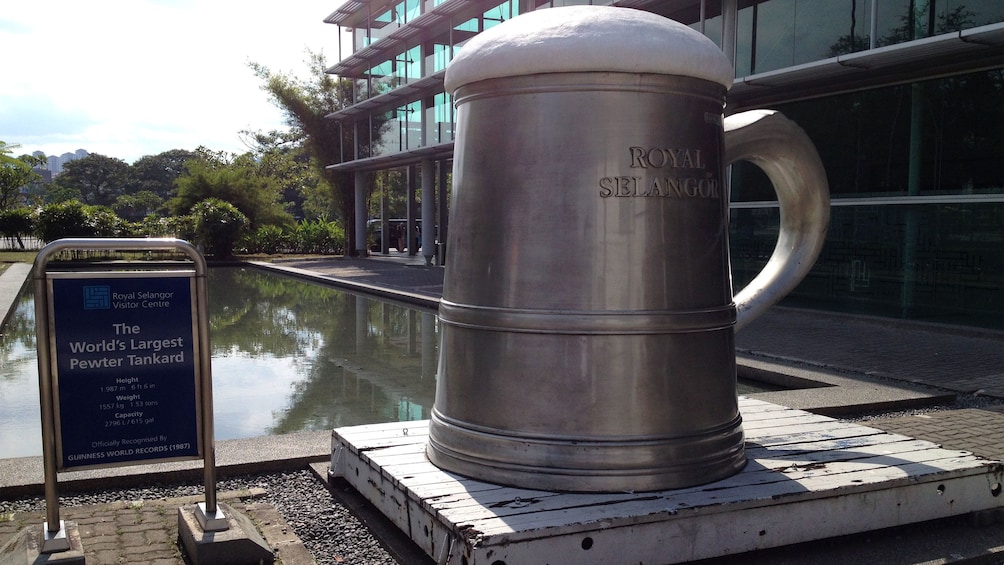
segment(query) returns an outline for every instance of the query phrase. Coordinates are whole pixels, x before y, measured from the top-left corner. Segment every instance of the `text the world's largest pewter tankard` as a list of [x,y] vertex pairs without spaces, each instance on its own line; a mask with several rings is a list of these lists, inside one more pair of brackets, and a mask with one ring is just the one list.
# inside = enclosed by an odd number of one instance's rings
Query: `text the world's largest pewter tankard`
[[[440,312],[442,323],[439,372],[427,454],[441,468],[486,481],[546,490],[609,491],[677,488],[715,481],[737,473],[745,464],[744,439],[736,395],[734,328],[763,311],[797,284],[815,261],[828,223],[829,192],[820,160],[805,133],[780,115],[762,110],[723,118],[725,96],[734,76],[730,63],[710,40],[685,26],[653,14],[626,8],[578,6],[529,12],[470,39],[447,69],[446,84],[457,110],[448,264]],[[728,252],[728,196],[722,169],[739,158],[757,163],[774,183],[781,206],[781,232],[773,257],[758,277],[733,299]]]

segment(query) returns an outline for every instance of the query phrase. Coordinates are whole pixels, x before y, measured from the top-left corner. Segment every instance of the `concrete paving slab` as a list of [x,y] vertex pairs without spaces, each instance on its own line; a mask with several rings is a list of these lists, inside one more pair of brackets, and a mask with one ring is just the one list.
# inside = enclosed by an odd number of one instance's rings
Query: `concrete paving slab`
[[2,315],[2,324],[6,324],[17,304],[17,300],[24,287],[27,283],[31,273],[32,265],[25,263],[12,263],[0,275],[0,315]]

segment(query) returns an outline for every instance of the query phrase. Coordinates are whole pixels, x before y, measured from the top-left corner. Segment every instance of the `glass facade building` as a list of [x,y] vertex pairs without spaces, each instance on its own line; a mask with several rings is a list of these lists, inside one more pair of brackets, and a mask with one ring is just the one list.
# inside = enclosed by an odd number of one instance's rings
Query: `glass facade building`
[[[603,3],[655,12],[687,24],[715,41],[735,64],[736,82],[729,95],[727,114],[755,108],[777,108],[802,126],[816,144],[827,170],[832,197],[832,216],[826,244],[814,270],[786,301],[793,305],[889,317],[1004,329],[1004,3],[999,0],[622,0]],[[410,189],[438,197],[437,206],[421,209],[444,241],[454,118],[452,102],[442,85],[445,66],[471,36],[524,12],[569,4],[601,3],[572,0],[426,0],[348,0],[326,19],[353,36],[353,53],[344,53],[330,72],[354,80],[354,104],[330,117],[356,132],[357,147],[344,148],[343,162],[332,167],[355,173],[360,191],[373,172],[390,169],[406,170]],[[777,230],[777,204],[767,179],[755,166],[739,162],[731,170],[731,241],[733,272],[737,288],[749,280],[772,252]]]

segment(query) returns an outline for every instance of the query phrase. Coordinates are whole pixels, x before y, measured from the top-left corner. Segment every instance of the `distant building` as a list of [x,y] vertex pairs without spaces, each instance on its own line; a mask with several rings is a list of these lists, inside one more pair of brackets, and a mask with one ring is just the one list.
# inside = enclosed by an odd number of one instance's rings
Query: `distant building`
[[71,161],[83,158],[89,155],[88,151],[83,149],[79,149],[72,153],[64,153],[59,156],[46,156],[42,151],[36,151],[31,154],[37,157],[46,157],[48,162],[46,167],[38,169],[48,171],[49,175],[48,183],[53,178],[61,173],[65,164]]
[[[602,3],[654,12],[687,24],[715,41],[734,63],[736,80],[729,96],[728,114],[761,107],[779,109],[800,124],[815,142],[828,172],[833,201],[831,225],[824,250],[813,271],[788,299],[788,303],[831,310],[1004,329],[1004,3],[999,0],[616,0]],[[354,81],[354,105],[329,116],[355,135],[356,147],[345,146],[342,162],[332,168],[355,174],[359,195],[368,175],[385,168],[406,170],[412,191],[422,178],[422,193],[443,197],[453,152],[454,107],[442,84],[446,65],[471,37],[520,13],[569,4],[587,4],[589,0],[350,0],[335,9],[325,20],[353,36],[353,50],[328,71]],[[763,174],[750,164],[738,164],[732,172],[731,243],[734,277],[739,288],[757,272],[772,250],[778,222],[776,202]],[[382,124],[380,143],[369,143],[370,124]],[[439,205],[439,229],[446,227],[447,216]]]

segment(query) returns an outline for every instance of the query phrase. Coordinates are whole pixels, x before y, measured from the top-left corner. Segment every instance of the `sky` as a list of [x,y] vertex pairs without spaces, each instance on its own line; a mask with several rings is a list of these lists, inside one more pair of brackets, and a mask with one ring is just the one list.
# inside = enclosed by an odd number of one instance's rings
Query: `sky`
[[3,2],[0,16],[0,140],[22,146],[13,155],[41,151],[50,156],[83,149],[132,163],[140,157],[174,149],[193,150],[201,145],[213,150],[241,153],[248,149],[238,132],[284,128],[282,113],[261,88],[262,83],[247,64],[253,60],[274,71],[309,78],[306,49],[325,53],[329,66],[338,62],[338,27],[323,22],[344,0],[48,0]]

